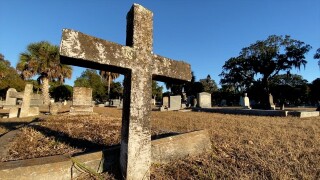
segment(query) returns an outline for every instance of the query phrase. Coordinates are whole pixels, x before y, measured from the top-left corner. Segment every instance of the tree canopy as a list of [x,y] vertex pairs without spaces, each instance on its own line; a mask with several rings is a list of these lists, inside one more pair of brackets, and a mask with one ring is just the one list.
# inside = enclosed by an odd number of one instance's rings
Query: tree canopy
[[203,91],[206,92],[210,93],[211,95],[214,92],[218,91],[218,88],[216,82],[212,79],[211,78],[210,74],[209,76],[208,74],[207,78],[203,79],[200,80],[200,82],[203,86]]
[[320,69],[320,48],[318,48],[314,56],[314,59],[319,59],[318,64]]
[[108,96],[109,100],[111,97],[111,93],[110,95],[111,89],[111,82],[114,82],[112,81],[120,76],[120,74],[116,73],[109,72],[101,70],[100,69],[99,73],[103,80],[108,82]]
[[0,53],[0,97],[5,97],[7,89],[11,88],[15,88],[18,91],[23,91],[24,89],[25,83],[21,78],[15,69],[11,66],[10,61],[6,60],[5,59],[4,55]]
[[97,72],[96,70],[91,69],[87,69],[83,72],[82,72],[81,76],[76,79],[74,83],[74,86],[77,87],[87,87],[92,88],[92,93],[93,99],[97,101],[101,101],[101,102],[107,99],[106,88],[106,87],[100,76]]
[[152,95],[154,99],[155,97],[157,101],[161,101],[162,97],[162,93],[163,87],[158,85],[157,81],[154,81],[153,79],[152,84]]
[[49,81],[57,81],[64,82],[64,78],[71,78],[72,70],[71,66],[65,65],[60,64],[59,50],[59,46],[53,45],[46,41],[42,41],[40,42],[32,43],[27,46],[27,51],[20,54],[19,61],[16,68],[21,75],[22,79],[28,79],[36,75],[38,75],[39,82],[42,82],[42,92],[44,99],[44,104],[50,104],[49,87]]
[[261,101],[266,102],[267,98],[267,94],[269,94],[269,81],[281,72],[287,72],[288,75],[293,68],[300,69],[301,66],[305,66],[307,63],[305,55],[311,48],[311,46],[301,41],[293,39],[289,36],[282,37],[284,36],[271,35],[266,40],[262,40],[242,49],[239,56],[230,58],[229,60],[225,62],[222,73],[220,74],[221,78],[220,84],[224,85],[228,84],[233,86],[240,91],[245,91],[255,82],[260,81],[265,95],[263,100]]

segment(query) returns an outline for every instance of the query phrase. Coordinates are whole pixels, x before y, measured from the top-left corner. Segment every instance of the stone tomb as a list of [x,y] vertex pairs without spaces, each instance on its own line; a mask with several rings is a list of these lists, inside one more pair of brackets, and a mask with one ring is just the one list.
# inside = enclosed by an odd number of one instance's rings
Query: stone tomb
[[206,92],[202,92],[197,94],[198,107],[203,108],[210,108],[212,107],[211,102],[211,94]]
[[91,88],[81,87],[74,87],[73,90],[73,98],[72,105],[70,108],[70,113],[73,114],[92,113],[93,113],[92,94],[92,90]]
[[152,80],[165,81],[191,81],[191,70],[190,65],[184,62],[172,60],[159,55],[153,54],[153,13],[138,4],[134,4],[127,15],[127,31],[126,46],[100,39],[69,29],[64,29],[60,46],[60,58],[62,63],[113,72],[124,74],[124,93],[122,119],[120,162],[123,177],[126,179],[150,179],[151,151],[151,131],[150,120],[151,116]]

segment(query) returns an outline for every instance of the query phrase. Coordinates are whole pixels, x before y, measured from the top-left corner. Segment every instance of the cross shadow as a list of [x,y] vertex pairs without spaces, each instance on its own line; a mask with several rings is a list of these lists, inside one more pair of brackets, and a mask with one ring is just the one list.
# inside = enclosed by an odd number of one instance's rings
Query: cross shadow
[[36,118],[34,119],[33,120],[29,122],[28,120],[28,122],[24,121],[12,121],[0,122],[0,127],[2,127],[8,130],[8,132],[1,134],[0,133],[0,137],[1,137],[6,134],[10,131],[16,130],[26,125],[39,122],[42,120],[40,118]]
[[[120,160],[120,144],[110,146],[93,142],[88,140],[76,138],[71,137],[69,134],[59,131],[54,130],[37,124],[42,119],[35,118],[32,122],[28,123],[24,123],[24,125],[29,124],[28,126],[31,127],[37,131],[48,137],[53,137],[57,141],[68,144],[74,148],[78,148],[83,150],[83,152],[74,154],[72,156],[80,155],[93,152],[102,151],[103,155],[100,164],[104,170],[104,172],[108,173],[118,180],[123,178],[121,174],[120,165],[119,158]],[[181,133],[171,132],[157,135],[154,135],[150,138],[153,140],[169,137],[170,136],[175,136]],[[7,124],[8,126],[13,125],[21,125],[21,122],[8,122]]]
[[60,131],[56,131],[49,128],[38,125],[31,124],[30,127],[31,127],[40,132],[44,135],[48,137],[54,137],[55,140],[60,142],[68,144],[73,147],[76,148],[84,150],[84,154],[85,153],[92,151],[95,151],[104,149],[111,146],[102,145],[104,144],[95,143],[91,141],[83,139],[75,138],[72,137],[68,134]]

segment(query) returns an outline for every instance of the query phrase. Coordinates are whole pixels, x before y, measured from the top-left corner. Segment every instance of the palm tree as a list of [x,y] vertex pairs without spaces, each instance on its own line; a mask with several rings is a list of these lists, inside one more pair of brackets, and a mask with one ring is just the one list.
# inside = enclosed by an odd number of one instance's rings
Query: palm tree
[[111,81],[112,81],[120,76],[120,74],[116,73],[109,72],[101,70],[100,69],[99,73],[102,78],[106,80],[108,80],[108,96],[110,99],[110,91]]
[[28,79],[36,75],[39,75],[38,79],[42,84],[41,88],[45,105],[49,105],[50,101],[49,90],[49,81],[54,81],[52,80],[58,79],[62,81],[66,78],[71,78],[72,68],[66,65],[60,64],[59,53],[59,46],[53,45],[46,41],[40,41],[42,42],[32,43],[27,46],[27,51],[20,54],[19,61],[17,65],[17,69],[21,75],[23,79]]
[[66,78],[70,79],[72,75],[72,67],[68,65],[63,64],[59,64],[59,65],[58,69],[59,68],[58,72],[61,72],[58,74],[58,78],[57,78],[60,83],[61,86],[65,81],[65,77]]

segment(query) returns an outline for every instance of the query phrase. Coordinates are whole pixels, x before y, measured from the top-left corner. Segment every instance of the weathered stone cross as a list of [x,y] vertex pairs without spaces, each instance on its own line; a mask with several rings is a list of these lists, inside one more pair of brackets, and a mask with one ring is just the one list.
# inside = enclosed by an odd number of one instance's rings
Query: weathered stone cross
[[152,87],[152,80],[169,81],[176,80],[191,81],[191,72],[190,65],[181,61],[176,61],[157,55],[153,54],[153,13],[138,4],[134,4],[127,15],[127,31],[126,46],[121,45],[86,35],[82,33],[68,29],[64,29],[60,46],[60,55],[62,63],[119,73],[124,74],[124,95],[122,119],[120,165],[124,176],[128,179],[149,179],[150,175],[149,168],[151,164],[151,139],[150,126]]

